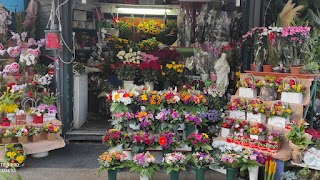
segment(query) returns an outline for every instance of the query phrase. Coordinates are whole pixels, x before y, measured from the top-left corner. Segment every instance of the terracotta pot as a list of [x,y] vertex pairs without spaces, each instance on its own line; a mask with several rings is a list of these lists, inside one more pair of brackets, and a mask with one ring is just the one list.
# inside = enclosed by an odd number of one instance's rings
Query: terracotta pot
[[272,66],[270,65],[263,65],[263,72],[272,72]]
[[28,137],[26,136],[21,136],[23,137],[18,137],[18,142],[21,143],[26,143],[28,139]]
[[255,71],[255,64],[250,64],[250,71]]
[[50,141],[55,141],[56,139],[56,133],[47,133],[47,140]]
[[290,73],[293,74],[301,74],[301,72],[302,66],[290,66]]

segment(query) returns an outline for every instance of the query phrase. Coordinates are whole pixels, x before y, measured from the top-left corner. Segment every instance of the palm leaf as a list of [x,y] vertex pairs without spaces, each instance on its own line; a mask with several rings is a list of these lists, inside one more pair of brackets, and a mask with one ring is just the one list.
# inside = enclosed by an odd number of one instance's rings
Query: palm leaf
[[289,0],[281,12],[278,17],[278,21],[277,24],[282,27],[287,27],[293,24],[294,24],[294,18],[296,18],[299,13],[304,7],[305,6],[300,5],[295,7],[295,3],[292,3],[292,0]]

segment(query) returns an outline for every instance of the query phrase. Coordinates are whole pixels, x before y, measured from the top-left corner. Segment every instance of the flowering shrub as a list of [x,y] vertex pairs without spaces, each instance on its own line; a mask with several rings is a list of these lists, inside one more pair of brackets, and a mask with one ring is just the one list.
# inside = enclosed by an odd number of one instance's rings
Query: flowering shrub
[[179,172],[180,170],[185,171],[186,169],[185,167],[187,163],[187,157],[183,154],[180,152],[172,152],[174,153],[169,153],[164,155],[164,157],[162,161],[162,165],[167,168],[167,174],[168,174],[172,171],[174,171]]
[[160,169],[158,165],[155,162],[155,158],[148,152],[144,153],[142,153],[136,154],[133,158],[133,163],[129,166],[131,166],[130,171],[135,171],[139,173],[141,177],[142,176],[147,176],[151,179],[153,176],[155,171],[159,170]]
[[205,133],[195,133],[193,132],[186,138],[185,143],[195,149],[195,151],[199,151],[199,150],[208,152],[208,151],[212,150],[212,147],[208,144],[210,144],[210,140],[209,136]]
[[251,100],[250,100],[248,104],[246,110],[247,108],[247,111],[252,113],[255,114],[261,113],[264,114],[266,109],[265,105],[264,105],[262,100],[258,99],[253,99]]
[[275,103],[269,108],[266,108],[266,111],[267,117],[271,117],[276,116],[287,118],[288,117],[292,114],[292,110],[288,107],[284,106],[282,102],[279,101]]
[[235,98],[235,100],[234,98],[230,104],[228,109],[231,111],[241,110],[245,110],[246,108],[246,103],[245,99],[241,98]]
[[134,153],[138,153],[139,151],[143,151],[147,148],[150,147],[154,147],[156,144],[157,137],[155,135],[149,134],[145,132],[141,131],[131,135],[131,146],[132,150]]
[[128,135],[126,132],[123,132],[116,129],[109,129],[103,139],[104,143],[108,146],[114,147],[120,144],[124,144],[125,143],[129,140]]
[[205,168],[209,166],[215,162],[213,157],[211,155],[201,152],[195,152],[197,153],[192,153],[189,157],[189,159],[192,164],[193,165],[197,167],[198,168]]
[[108,152],[108,151],[100,155],[98,159],[100,167],[99,170],[99,174],[104,170],[113,170],[120,169],[125,167],[125,162],[126,154],[123,153],[119,151]]

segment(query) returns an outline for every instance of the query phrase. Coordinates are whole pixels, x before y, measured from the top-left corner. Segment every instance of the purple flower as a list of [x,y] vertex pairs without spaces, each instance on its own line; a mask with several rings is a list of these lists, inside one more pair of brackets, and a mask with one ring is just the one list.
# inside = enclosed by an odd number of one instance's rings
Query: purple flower
[[57,111],[57,109],[55,105],[49,105],[48,109],[48,113],[56,113]]
[[40,104],[37,108],[39,111],[43,112],[47,109],[47,105],[44,104]]

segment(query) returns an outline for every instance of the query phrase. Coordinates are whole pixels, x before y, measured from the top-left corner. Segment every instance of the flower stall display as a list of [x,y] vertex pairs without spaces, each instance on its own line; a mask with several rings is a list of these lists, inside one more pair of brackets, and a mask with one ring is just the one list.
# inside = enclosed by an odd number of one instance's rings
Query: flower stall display
[[277,91],[278,87],[282,84],[282,78],[273,76],[265,76],[264,78],[256,81],[256,86],[260,88],[260,97],[263,99],[261,100],[270,101],[276,100],[277,96],[276,89]]
[[291,120],[289,119],[292,114],[292,110],[290,109],[289,105],[286,106],[285,104],[280,101],[276,101],[270,108],[266,108],[266,112],[268,119],[268,125],[280,127],[284,128],[288,122]]
[[105,145],[109,147],[109,151],[121,151],[123,147],[124,144],[126,148],[127,144],[128,145],[129,136],[128,135],[126,132],[115,129],[109,129],[106,134],[103,138],[103,143],[104,141]]
[[238,136],[244,136],[247,132],[249,129],[249,125],[247,121],[236,120],[234,123],[232,128],[235,135]]
[[253,75],[251,74],[246,74],[242,77],[244,78],[237,82],[237,86],[239,90],[239,95],[240,97],[251,98],[256,98],[257,94],[256,83]]
[[98,159],[100,167],[99,168],[99,175],[102,171],[107,170],[108,172],[108,180],[116,180],[117,174],[117,170],[124,168],[126,163],[126,155],[120,151],[107,151],[100,155]]
[[207,154],[203,152],[195,152],[190,155],[189,156],[188,158],[192,165],[195,166],[196,170],[196,180],[204,180],[204,177],[206,168],[207,168],[215,162],[213,157],[209,154]]
[[245,119],[246,119],[246,111],[245,113],[246,105],[246,100],[242,98],[234,98],[230,104],[228,108],[228,110],[229,108],[230,118]]
[[21,110],[17,109],[19,110],[16,110],[15,115],[16,120],[15,123],[17,125],[22,125],[26,123],[26,117],[27,113],[23,110],[20,109]]
[[175,150],[176,148],[181,147],[181,143],[175,133],[168,131],[164,131],[166,132],[161,132],[157,135],[159,136],[158,142],[164,153],[165,155],[165,152],[170,152]]
[[297,78],[289,77],[287,77],[284,81],[282,85],[279,86],[278,91],[279,92],[281,92],[281,101],[283,102],[301,104],[303,101],[303,94],[306,90],[307,89],[303,86],[302,85]]
[[1,140],[2,144],[8,144],[12,142],[12,139],[15,135],[15,131],[8,129],[4,129],[1,133]]
[[56,135],[60,130],[60,125],[58,125],[51,123],[46,123],[48,124],[44,124],[43,127],[45,132],[47,132],[47,140],[51,141],[55,141],[57,137],[57,135]]
[[131,135],[131,149],[134,154],[141,152],[145,152],[147,148],[151,148],[155,146],[156,146],[157,142],[156,144],[157,137],[155,135],[147,133],[143,131],[139,131]]
[[148,152],[136,154],[133,158],[133,162],[130,165],[130,171],[134,171],[139,173],[140,175],[140,180],[148,180],[152,178],[155,172],[156,171],[160,169],[158,165],[155,163],[155,159],[152,154],[149,153],[149,151],[146,151]]
[[224,119],[221,126],[221,137],[225,138],[226,137],[231,133],[231,129],[235,120],[232,118],[224,118]]
[[25,151],[22,145],[23,144],[17,143],[15,144],[6,144],[5,147],[5,161],[4,166],[7,168],[14,168],[12,169],[18,168],[23,166],[26,158]]
[[186,166],[188,161],[186,156],[180,152],[172,152],[174,153],[169,153],[164,155],[164,157],[162,161],[162,166],[166,168],[166,173],[169,174],[170,174],[170,179],[173,180],[179,180],[179,171],[186,171]]
[[249,129],[250,138],[252,139],[261,140],[265,140],[265,135],[267,134],[267,130],[264,124],[258,123],[258,124],[251,126]]
[[202,152],[204,151],[208,153],[208,151],[212,150],[212,146],[211,148],[210,143],[211,142],[209,136],[205,133],[195,133],[193,132],[186,138],[185,143],[193,148],[193,152]]
[[247,110],[247,120],[252,121],[254,121],[260,123],[265,123],[266,121],[266,117],[265,113],[266,107],[263,103],[263,101],[259,99],[251,99],[253,100],[249,100],[246,110]]
[[23,126],[16,128],[16,132],[15,137],[19,138],[18,139],[18,142],[21,143],[26,143],[28,140],[29,133],[29,129]]

